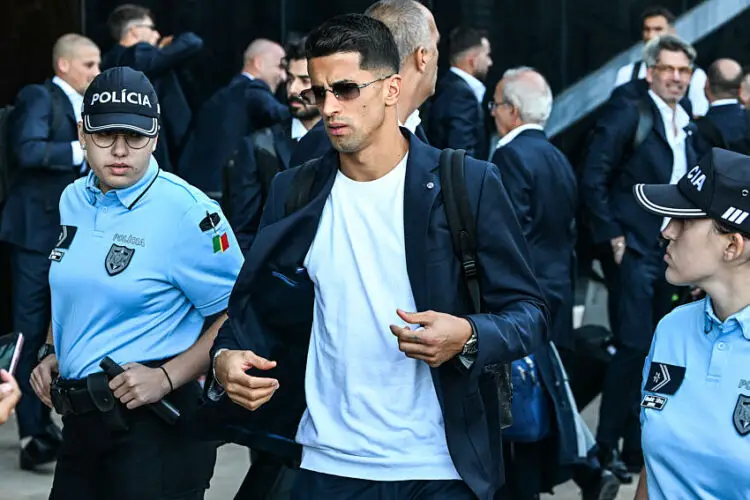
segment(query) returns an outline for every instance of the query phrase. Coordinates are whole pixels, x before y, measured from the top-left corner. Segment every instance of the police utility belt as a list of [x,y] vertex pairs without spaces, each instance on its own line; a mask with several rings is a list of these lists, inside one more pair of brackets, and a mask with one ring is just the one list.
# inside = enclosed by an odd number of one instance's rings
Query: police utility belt
[[[128,425],[125,417],[126,407],[119,402],[109,387],[109,381],[117,375],[111,369],[106,372],[94,373],[83,379],[75,380],[58,378],[53,381],[50,388],[50,395],[53,406],[58,413],[63,416],[88,414],[97,411],[103,414],[105,423],[113,430],[128,430]],[[164,399],[158,402],[146,406],[168,424],[173,425],[180,416],[180,411]],[[144,363],[144,365],[161,365],[163,361],[156,363]],[[121,370],[123,369],[118,365],[114,365]]]

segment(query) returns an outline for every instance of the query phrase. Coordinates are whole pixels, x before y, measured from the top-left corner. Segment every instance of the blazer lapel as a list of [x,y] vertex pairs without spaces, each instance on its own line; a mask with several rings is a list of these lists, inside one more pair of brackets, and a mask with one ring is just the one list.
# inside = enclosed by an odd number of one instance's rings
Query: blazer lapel
[[64,111],[64,115],[77,130],[77,123],[73,107],[68,97],[61,88],[50,80],[49,81],[48,88],[51,93],[55,93],[51,97],[60,107]]
[[404,196],[404,237],[407,269],[416,305],[419,310],[424,310],[428,302],[428,296],[426,284],[426,243],[432,208],[439,192],[439,182],[437,171],[439,160],[439,152],[420,141],[417,137],[409,133],[406,129],[402,128],[402,133],[409,138],[410,142],[405,181]]

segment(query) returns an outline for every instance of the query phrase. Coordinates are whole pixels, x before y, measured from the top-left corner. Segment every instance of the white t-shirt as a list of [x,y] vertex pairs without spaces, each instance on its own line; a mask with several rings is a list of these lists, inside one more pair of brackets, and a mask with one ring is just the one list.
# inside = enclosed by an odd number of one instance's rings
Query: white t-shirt
[[370,182],[356,182],[339,171],[324,208],[317,232],[304,263],[315,288],[314,316],[305,377],[307,408],[299,425],[296,439],[303,447],[301,468],[338,476],[383,481],[460,479],[448,452],[442,415],[429,368],[425,362],[409,358],[399,351],[397,339],[389,329],[390,324],[404,325],[396,313],[397,308],[412,312],[416,308],[406,267],[403,208],[407,156],[385,176]]

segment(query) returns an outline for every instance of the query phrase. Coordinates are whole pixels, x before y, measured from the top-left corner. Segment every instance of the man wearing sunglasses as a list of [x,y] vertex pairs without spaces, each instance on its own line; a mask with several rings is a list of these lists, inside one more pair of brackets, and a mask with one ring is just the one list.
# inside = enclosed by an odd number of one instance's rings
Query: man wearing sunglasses
[[[440,151],[425,144],[399,124],[398,107],[402,85],[397,47],[390,30],[382,22],[360,14],[346,14],[327,21],[309,35],[306,46],[312,87],[303,95],[318,106],[333,150],[301,167],[283,171],[274,178],[260,228],[230,300],[229,320],[213,344],[214,378],[209,384],[209,397],[216,400],[224,391],[230,400],[249,410],[237,423],[252,432],[263,451],[301,461],[291,499],[490,500],[502,485],[497,388],[484,371],[487,364],[509,362],[537,348],[546,335],[546,306],[530,266],[527,246],[495,166],[467,157],[466,188],[479,236],[477,244],[484,314],[470,314],[473,310],[446,224],[438,172]],[[291,187],[308,178],[312,182],[306,204],[294,211],[288,206],[299,194]]]
[[203,40],[194,33],[188,32],[175,36],[162,37],[156,27],[153,16],[149,9],[138,5],[126,4],[118,7],[109,15],[108,26],[112,38],[118,43],[103,57],[102,69],[120,66],[128,66],[144,73],[154,84],[162,106],[162,124],[161,139],[154,154],[161,168],[167,171],[174,171],[192,119],[192,112],[180,82],[175,71],[185,64],[203,48]]
[[[429,143],[420,116],[419,109],[429,97],[434,95],[437,76],[439,33],[432,13],[422,4],[414,0],[380,0],[369,7],[364,14],[385,23],[393,35],[397,45],[400,61],[399,73],[402,78],[402,90],[398,107],[399,122],[424,142]],[[331,146],[322,123],[310,131],[300,142],[291,159],[291,165],[298,165],[309,159],[322,156]]]
[[[103,71],[85,92],[79,134],[91,172],[66,188],[60,201],[61,235],[49,256],[52,321],[47,344],[39,354],[40,360],[30,382],[40,399],[61,414],[65,426],[50,499],[94,500],[104,498],[201,500],[214,470],[215,450],[213,443],[193,441],[184,431],[183,420],[169,424],[152,412],[150,404],[167,401],[183,416],[197,407],[201,392],[197,379],[209,366],[208,348],[224,318],[230,292],[243,260],[234,235],[217,204],[178,177],[162,171],[152,156],[159,134],[159,101],[151,84],[143,74],[125,66]],[[101,361],[108,356],[125,371],[115,376],[102,373]]]

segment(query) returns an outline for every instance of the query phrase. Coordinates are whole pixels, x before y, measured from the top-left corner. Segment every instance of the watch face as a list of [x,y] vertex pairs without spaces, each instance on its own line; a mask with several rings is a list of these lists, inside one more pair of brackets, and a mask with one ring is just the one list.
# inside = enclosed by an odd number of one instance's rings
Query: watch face
[[54,349],[48,344],[43,344],[40,348],[37,355],[37,360],[38,362],[45,358],[48,355],[53,353]]

